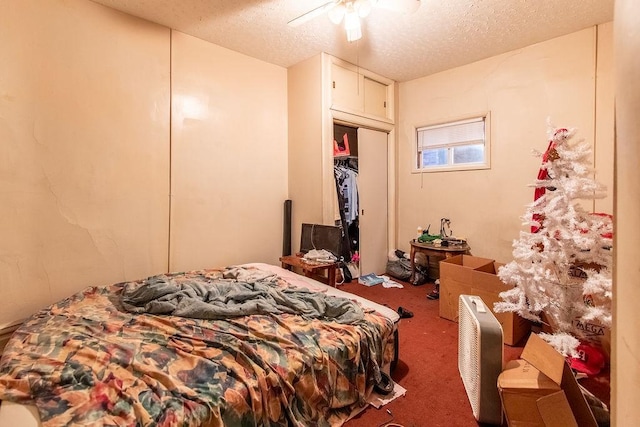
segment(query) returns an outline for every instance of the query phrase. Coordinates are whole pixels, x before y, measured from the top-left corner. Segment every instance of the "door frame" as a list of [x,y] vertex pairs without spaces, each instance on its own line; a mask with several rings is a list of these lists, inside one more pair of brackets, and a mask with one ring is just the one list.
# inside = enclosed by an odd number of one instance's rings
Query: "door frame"
[[328,109],[327,119],[323,125],[322,151],[323,167],[323,223],[334,225],[334,214],[337,208],[335,204],[335,188],[333,165],[333,128],[334,122],[340,124],[353,127],[361,127],[388,133],[387,142],[387,209],[388,213],[387,228],[387,253],[396,247],[396,219],[397,215],[396,194],[396,158],[397,148],[394,123],[379,121],[371,118],[344,112],[338,110]]

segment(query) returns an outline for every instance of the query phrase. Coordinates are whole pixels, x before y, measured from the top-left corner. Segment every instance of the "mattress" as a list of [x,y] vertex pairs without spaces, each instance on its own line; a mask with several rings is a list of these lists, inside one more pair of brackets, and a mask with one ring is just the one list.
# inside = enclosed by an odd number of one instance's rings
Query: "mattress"
[[[49,387],[51,366],[39,366],[36,375],[19,364],[7,360],[25,356],[25,363],[42,363],[42,355],[27,355],[33,351],[44,351],[45,356],[65,354],[60,359],[79,363],[64,366],[63,373],[55,373],[59,395],[39,401],[39,409],[24,403],[19,392],[9,397],[19,403],[4,400],[0,406],[0,425],[25,426],[70,423],[78,413],[67,412],[67,406],[77,405],[86,407],[79,413],[84,417],[93,410],[98,417],[119,412],[113,405],[124,405],[120,411],[138,416],[150,425],[176,425],[179,421],[155,417],[153,409],[166,411],[166,405],[180,406],[171,413],[184,425],[254,424],[261,420],[270,420],[271,425],[339,425],[364,408],[366,399],[373,387],[372,371],[388,365],[393,357],[393,335],[399,315],[389,308],[272,265],[253,262],[239,267],[277,275],[280,284],[299,289],[305,288],[319,294],[356,301],[367,315],[360,331],[352,331],[350,325],[327,324],[317,318],[303,324],[296,315],[262,316],[254,315],[215,322],[215,329],[209,320],[124,314],[108,305],[113,295],[94,288],[56,304],[35,315],[18,330],[4,352],[11,354],[0,362],[0,397],[3,383],[27,395],[26,387]],[[65,336],[74,350],[56,348],[59,343],[38,325],[51,323],[50,316],[62,316],[66,307],[74,307],[89,324],[74,325],[96,336],[105,335],[97,340],[94,349],[87,339],[76,340],[73,334]],[[132,328],[157,344],[138,344],[128,335],[119,341],[112,338],[133,323],[139,323],[142,317],[147,332]],[[116,320],[102,321],[95,311],[115,312]],[[277,336],[270,345],[255,338],[269,333]],[[136,370],[134,361],[146,352],[145,367]],[[87,390],[82,383],[93,382],[105,388],[104,394],[94,387]],[[282,337],[295,327],[302,328],[286,339]],[[211,403],[217,399],[224,401],[223,410]],[[109,359],[109,367],[98,364],[99,359]],[[30,377],[28,386],[21,377],[26,371]],[[308,341],[291,345],[292,337]],[[161,336],[158,330],[167,329],[168,336]],[[131,390],[137,390],[136,400],[131,399]],[[106,305],[96,311],[93,303]],[[159,368],[146,370],[146,365],[155,365]],[[209,363],[217,358],[220,365]],[[210,338],[213,345],[203,345]],[[136,373],[130,376],[131,365]],[[234,345],[239,342],[240,351]]]

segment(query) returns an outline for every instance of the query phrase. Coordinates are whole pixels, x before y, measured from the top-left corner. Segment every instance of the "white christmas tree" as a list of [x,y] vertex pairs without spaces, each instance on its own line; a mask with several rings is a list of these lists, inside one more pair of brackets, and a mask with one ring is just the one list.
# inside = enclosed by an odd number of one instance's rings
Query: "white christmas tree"
[[515,286],[509,290],[500,294],[502,301],[495,304],[496,312],[516,312],[524,318],[548,324],[554,334],[542,334],[543,338],[565,356],[575,356],[579,340],[593,334],[592,330],[585,331],[583,325],[597,325],[602,328],[609,328],[611,324],[611,309],[612,221],[609,215],[590,213],[578,202],[606,197],[606,188],[594,179],[594,171],[591,165],[591,147],[582,140],[572,141],[574,130],[549,128],[549,145],[545,153],[535,153],[543,159],[536,183],[534,202],[529,204],[523,218],[524,224],[530,226],[530,231],[520,231],[520,238],[513,243],[513,260],[499,270],[499,276],[503,282]]

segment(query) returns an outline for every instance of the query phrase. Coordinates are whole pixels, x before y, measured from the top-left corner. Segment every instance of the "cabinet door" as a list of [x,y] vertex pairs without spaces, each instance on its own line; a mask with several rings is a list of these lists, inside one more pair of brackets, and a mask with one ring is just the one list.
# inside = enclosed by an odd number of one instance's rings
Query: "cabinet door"
[[364,107],[363,96],[364,90],[362,82],[359,74],[355,72],[342,67],[336,64],[332,64],[332,107],[341,110],[347,109],[348,110],[362,111]]
[[370,273],[383,274],[386,269],[386,264],[388,255],[387,238],[388,234],[387,229],[388,220],[387,203],[388,194],[387,163],[387,133],[368,129],[358,128],[358,149],[359,153],[358,162],[358,187],[360,212],[359,223],[360,273],[364,275]]
[[364,80],[364,112],[370,114],[382,117],[387,117],[387,85],[365,77]]

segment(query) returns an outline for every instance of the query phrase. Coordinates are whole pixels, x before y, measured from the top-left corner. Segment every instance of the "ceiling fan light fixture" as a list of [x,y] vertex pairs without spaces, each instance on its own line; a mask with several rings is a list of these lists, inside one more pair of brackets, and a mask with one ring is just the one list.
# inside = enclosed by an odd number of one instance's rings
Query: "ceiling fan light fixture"
[[345,28],[348,42],[352,42],[361,39],[362,35],[360,20],[358,13],[352,5],[347,4],[346,12],[344,18],[345,24]]
[[349,42],[353,42],[358,40],[362,38],[361,26],[353,29],[347,30],[347,41]]

